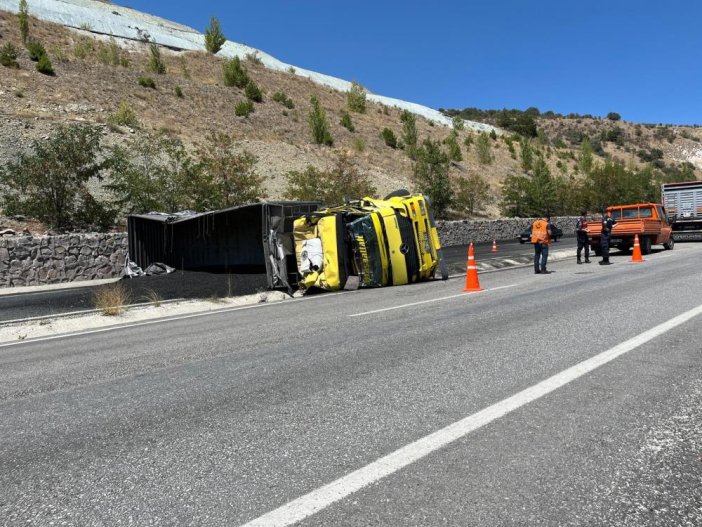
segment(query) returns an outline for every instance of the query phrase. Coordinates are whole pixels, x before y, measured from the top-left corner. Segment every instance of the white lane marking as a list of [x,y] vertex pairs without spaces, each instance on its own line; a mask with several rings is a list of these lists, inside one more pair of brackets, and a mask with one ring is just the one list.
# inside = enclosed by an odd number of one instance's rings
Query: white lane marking
[[459,294],[416,302],[394,306],[360,313],[351,314],[349,317],[356,317],[379,313],[394,310],[430,303],[462,297],[464,297],[469,294],[476,293],[483,293],[517,286],[519,284],[510,284],[512,285],[501,286],[474,292],[464,292]]
[[495,404],[405,446],[365,466],[284,505],[247,523],[242,527],[279,527],[288,526],[303,520],[342,499],[387,476],[392,474],[482,427],[544,396],[631,351],[702,313],[702,304],[612,348],[577,364],[547,379]]
[[[126,324],[117,324],[102,328],[75,332],[36,338],[28,340],[0,343],[0,348],[34,343],[39,342],[93,334],[100,333],[134,327],[151,325],[156,324],[215,315],[243,310],[276,306],[284,303],[284,301],[277,302],[240,306],[209,311],[156,319]],[[322,295],[297,299],[297,301],[311,301],[316,299],[327,298],[342,294],[352,294],[353,290],[340,292],[328,293]]]

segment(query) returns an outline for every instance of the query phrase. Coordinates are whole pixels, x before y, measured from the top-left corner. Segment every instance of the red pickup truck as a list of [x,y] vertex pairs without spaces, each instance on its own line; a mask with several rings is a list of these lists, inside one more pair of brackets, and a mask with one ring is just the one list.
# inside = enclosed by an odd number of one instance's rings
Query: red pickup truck
[[[611,206],[607,208],[616,222],[611,234],[610,247],[616,247],[624,251],[629,251],[633,247],[635,235],[638,235],[642,254],[650,254],[652,245],[662,244],[665,249],[670,250],[674,248],[674,241],[672,237],[672,229],[668,221],[664,207],[660,204],[650,203],[622,205]],[[601,235],[601,221],[587,223],[588,235],[592,249],[598,257],[601,253],[600,241]]]

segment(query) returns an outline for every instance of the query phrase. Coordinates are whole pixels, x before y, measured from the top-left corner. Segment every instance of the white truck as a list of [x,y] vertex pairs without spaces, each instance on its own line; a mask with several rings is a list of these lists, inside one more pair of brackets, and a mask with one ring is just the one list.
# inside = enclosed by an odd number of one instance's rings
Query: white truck
[[692,182],[668,183],[662,184],[661,195],[672,228],[673,240],[678,241],[702,241],[702,181],[690,181]]

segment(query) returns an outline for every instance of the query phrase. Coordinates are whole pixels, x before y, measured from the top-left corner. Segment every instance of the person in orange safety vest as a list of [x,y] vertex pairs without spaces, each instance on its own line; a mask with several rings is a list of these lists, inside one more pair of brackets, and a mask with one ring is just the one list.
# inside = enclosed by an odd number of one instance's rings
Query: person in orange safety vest
[[534,268],[535,274],[550,274],[546,267],[548,258],[549,246],[551,239],[550,215],[546,215],[542,218],[538,219],[533,223],[532,228],[531,242],[534,246]]

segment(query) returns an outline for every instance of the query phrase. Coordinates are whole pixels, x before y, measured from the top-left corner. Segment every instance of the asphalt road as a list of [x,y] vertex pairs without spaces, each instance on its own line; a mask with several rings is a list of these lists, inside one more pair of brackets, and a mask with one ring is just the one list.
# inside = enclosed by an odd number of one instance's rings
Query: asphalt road
[[299,519],[299,525],[423,525],[702,525],[702,305],[701,245],[678,245],[675,250],[651,254],[643,265],[619,261],[611,267],[555,262],[548,277],[524,267],[481,276],[482,293],[462,294],[460,278],[395,288],[325,295],[79,335],[0,346],[0,525],[241,525],[261,518],[260,525],[274,525],[268,513],[278,510],[281,526]]
[[[129,291],[129,303],[134,304],[146,302],[155,294],[162,300],[181,299],[200,299],[204,298],[254,294],[267,288],[266,275],[236,275],[178,271],[169,275],[133,278],[122,282]],[[86,311],[95,309],[94,297],[97,286],[82,284],[74,288],[51,290],[44,290],[38,287],[36,291],[13,294],[0,295],[0,323],[31,318]],[[492,245],[484,243],[476,244],[476,257],[482,261],[489,262],[533,254],[531,245],[522,245],[517,242],[500,242],[498,253],[491,253]],[[451,274],[465,273],[467,253],[467,245],[444,248],[445,258]],[[574,240],[564,240],[554,244],[554,248],[567,247]]]

